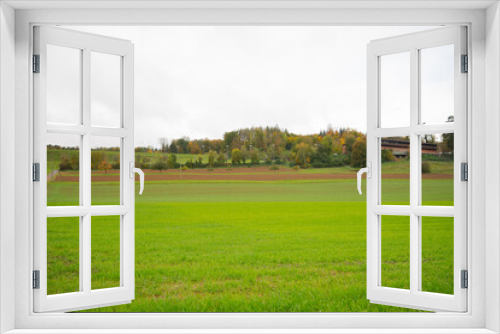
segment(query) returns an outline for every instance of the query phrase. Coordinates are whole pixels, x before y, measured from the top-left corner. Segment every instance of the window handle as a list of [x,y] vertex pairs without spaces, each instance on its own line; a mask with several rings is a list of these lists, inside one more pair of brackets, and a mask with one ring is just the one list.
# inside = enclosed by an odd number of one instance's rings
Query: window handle
[[371,178],[371,162],[367,162],[367,167],[363,168],[360,169],[357,173],[357,188],[360,195],[362,194],[361,185],[362,181],[362,174],[365,173],[367,174],[367,178]]
[[138,173],[140,178],[140,190],[139,194],[142,195],[144,188],[144,178],[145,180],[144,172],[139,168],[135,168],[134,166],[134,162],[130,162],[129,167],[130,173],[130,177],[131,179],[135,179],[135,173]]

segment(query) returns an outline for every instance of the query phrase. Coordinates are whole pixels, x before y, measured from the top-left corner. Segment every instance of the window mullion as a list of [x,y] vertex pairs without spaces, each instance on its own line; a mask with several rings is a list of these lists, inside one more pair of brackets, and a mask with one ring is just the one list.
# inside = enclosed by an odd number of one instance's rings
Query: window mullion
[[87,293],[91,292],[91,217],[90,213],[91,201],[91,164],[90,111],[90,50],[87,48],[83,50],[82,71],[82,125],[90,130],[83,136],[81,154],[82,154],[81,177],[81,196],[84,206],[90,210],[82,218],[82,232],[80,235],[80,256],[81,262],[80,279],[83,284],[83,291]]
[[419,55],[417,49],[413,48],[410,51],[410,135],[410,206],[411,210],[410,219],[410,291],[414,293],[418,292],[420,279],[420,240],[419,217],[413,211],[419,204],[419,187],[420,183],[419,174],[419,150],[418,135],[412,131],[419,124]]

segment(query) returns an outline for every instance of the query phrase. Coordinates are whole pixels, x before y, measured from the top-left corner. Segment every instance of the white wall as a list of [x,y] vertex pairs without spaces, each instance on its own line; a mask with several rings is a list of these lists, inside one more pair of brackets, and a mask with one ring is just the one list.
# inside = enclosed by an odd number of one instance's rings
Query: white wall
[[0,54],[0,173],[0,251],[1,255],[0,260],[0,302],[0,333],[13,329],[15,324],[14,307],[15,296],[14,291],[15,282],[14,277],[14,256],[2,256],[6,254],[14,254],[15,249],[14,244],[14,214],[15,210],[14,199],[15,145],[14,147],[15,109],[14,101],[15,91],[14,81],[15,61],[15,12],[10,6],[0,2]]
[[500,118],[499,114],[500,102],[500,7],[497,3],[487,8],[486,23],[486,66],[487,70],[486,75],[486,131],[488,139],[486,146],[486,173],[488,180],[486,184],[486,217],[490,220],[486,225],[486,254],[496,256],[497,261],[488,261],[486,268],[486,327],[496,332],[500,332],[499,316],[500,312],[500,287],[497,283],[500,276],[500,247],[498,240],[500,233],[500,176],[499,172],[500,160]]

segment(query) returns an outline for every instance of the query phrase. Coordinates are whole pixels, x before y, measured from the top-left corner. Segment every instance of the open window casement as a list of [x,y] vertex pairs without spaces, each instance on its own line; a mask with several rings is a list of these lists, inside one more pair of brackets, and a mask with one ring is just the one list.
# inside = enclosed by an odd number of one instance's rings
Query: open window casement
[[[34,83],[34,182],[34,250],[33,287],[35,312],[61,312],[128,303],[134,298],[134,165],[133,74],[133,44],[128,41],[57,28],[40,26],[34,28],[33,79]],[[117,201],[112,205],[94,205],[91,180],[92,141],[97,137],[104,142],[109,141],[116,143],[120,148],[115,163],[119,163],[119,189],[116,193]],[[63,228],[73,221],[79,240],[75,242],[76,284],[68,292],[51,289],[48,285],[48,277],[54,276],[53,268],[59,264],[64,272],[69,265],[64,258],[58,258],[59,263],[48,265],[48,221],[53,228],[61,230],[58,241],[60,245],[65,243]],[[116,222],[117,258],[113,268],[119,268],[119,278],[115,278],[116,286],[103,288],[92,281],[94,267],[92,261],[100,261],[101,257],[92,255],[93,238],[100,234],[100,224],[113,216]],[[73,175],[64,175],[76,194],[71,201],[71,195],[64,190],[57,194],[61,205],[48,202],[48,184],[64,167],[48,166],[48,145],[66,145],[80,148],[71,152]],[[104,89],[104,93],[92,88],[90,83],[105,87],[109,86],[115,97],[114,114],[109,111],[110,106],[94,103],[92,94],[112,95]],[[92,68],[100,58],[111,57],[110,63],[115,64],[117,75],[113,78]],[[101,65],[100,70],[108,68]]]
[[[467,98],[467,66],[466,27],[449,27],[373,41],[368,46],[368,71],[367,180],[367,298],[373,303],[425,310],[466,312],[467,238],[466,197],[467,183],[465,178],[467,158],[466,120]],[[448,154],[447,158],[453,160],[453,202],[446,204],[423,200],[423,191],[426,180],[422,181],[422,155],[427,153],[430,141],[439,136],[446,136],[454,141],[454,153],[443,153],[439,143],[432,146],[440,156]],[[427,270],[424,274],[423,267],[429,265],[429,256],[423,257],[426,245],[422,242],[423,222],[433,219],[438,226],[447,219],[450,224],[450,242],[453,246],[449,268],[450,288],[444,293],[427,288],[429,280],[440,279]],[[387,142],[397,145],[398,140],[405,143],[409,161],[408,202],[391,202],[383,198],[391,185],[383,182],[382,150]],[[390,259],[394,249],[384,244],[384,222],[396,219],[407,223],[406,229],[409,243],[401,242],[400,251],[408,253],[407,260],[394,264]],[[390,281],[385,271],[392,265],[399,265],[404,268],[405,276],[409,284],[385,284]],[[436,88],[449,64],[448,79],[449,95]],[[447,116],[437,120],[435,115],[448,108]],[[397,147],[392,151],[397,155]]]

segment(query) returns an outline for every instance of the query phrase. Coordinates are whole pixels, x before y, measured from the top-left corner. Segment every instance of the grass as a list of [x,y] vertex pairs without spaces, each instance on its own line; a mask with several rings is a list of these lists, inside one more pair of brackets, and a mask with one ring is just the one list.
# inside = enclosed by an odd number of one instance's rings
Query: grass
[[[355,180],[315,180],[311,181],[240,182],[220,181],[174,181],[146,182],[144,195],[136,196],[136,297],[130,304],[90,310],[96,312],[396,312],[410,310],[372,304],[366,299],[366,198],[357,194]],[[423,224],[423,271],[432,276],[421,285],[425,291],[453,293],[453,221],[448,218],[431,218]],[[50,272],[49,293],[71,292],[78,288],[78,229],[74,218],[51,218],[48,237],[48,255]],[[409,268],[408,217],[383,216],[382,282],[388,286],[408,287]],[[93,288],[119,285],[116,217],[92,217],[92,260],[99,263],[92,266]],[[449,206],[452,180],[423,180],[431,182],[442,182],[429,192],[428,204]],[[68,195],[75,184],[67,182],[50,182],[49,202],[61,205],[76,200]],[[93,203],[110,204],[117,184],[98,182],[93,185]],[[405,204],[401,192],[406,192],[408,180],[390,180],[387,184],[387,200],[394,204]],[[97,230],[94,219],[104,219]]]

